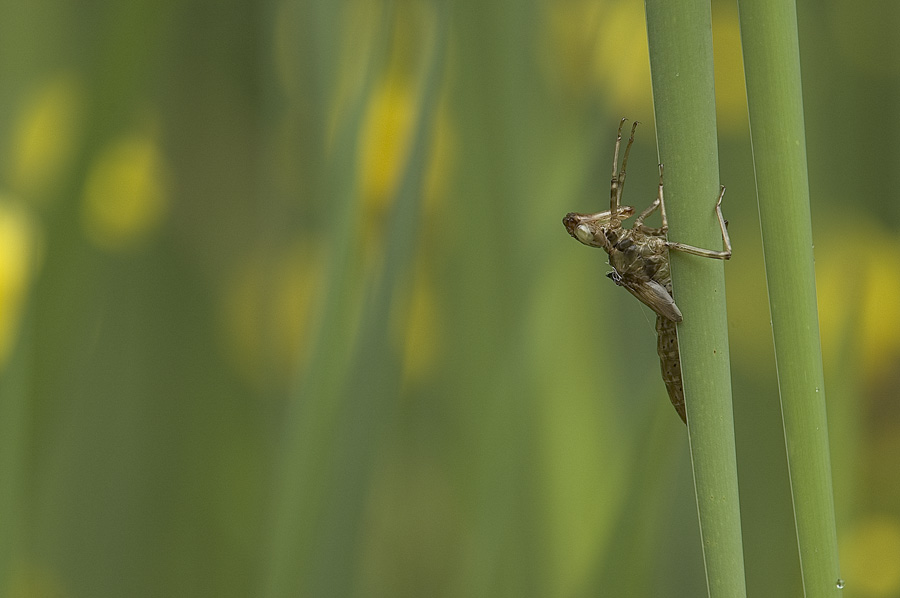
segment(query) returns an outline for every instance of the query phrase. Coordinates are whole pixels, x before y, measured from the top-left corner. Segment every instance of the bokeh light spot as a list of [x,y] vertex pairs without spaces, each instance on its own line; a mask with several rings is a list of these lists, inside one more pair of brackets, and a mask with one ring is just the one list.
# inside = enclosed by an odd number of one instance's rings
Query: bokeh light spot
[[16,340],[25,301],[33,276],[37,253],[37,230],[32,220],[22,206],[3,197],[0,201],[0,366],[5,365]]
[[264,388],[268,382],[289,380],[305,356],[308,342],[310,317],[323,278],[321,257],[315,245],[308,240],[285,249],[260,249],[253,252],[237,265],[225,288],[222,306],[224,334],[227,353],[239,373],[250,383]]
[[900,522],[894,518],[878,516],[872,516],[853,527],[842,540],[840,553],[845,577],[861,596],[882,597],[896,596],[900,591]]
[[110,250],[120,250],[145,240],[158,226],[162,220],[168,204],[169,172],[161,152],[153,138],[145,135],[133,135],[114,141],[101,151],[91,166],[84,192],[82,219],[86,235],[97,246]]
[[369,105],[361,138],[360,166],[364,201],[377,211],[381,212],[394,195],[408,155],[413,124],[416,114],[416,97],[413,88],[407,83],[399,81],[394,78],[386,81],[377,89]]
[[69,74],[60,74],[48,79],[27,99],[13,126],[10,168],[10,184],[15,191],[28,198],[41,197],[57,183],[66,166],[71,163],[82,120],[82,95],[80,82]]

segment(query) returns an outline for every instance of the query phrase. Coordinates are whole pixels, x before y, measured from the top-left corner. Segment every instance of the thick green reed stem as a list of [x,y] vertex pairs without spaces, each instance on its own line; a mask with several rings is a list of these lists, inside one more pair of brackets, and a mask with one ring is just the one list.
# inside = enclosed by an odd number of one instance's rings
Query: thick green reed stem
[[[709,596],[734,598],[746,596],[735,452],[723,263],[715,260],[670,251],[674,292],[685,319],[678,327],[694,478]],[[660,161],[665,163],[665,187],[670,240],[711,249],[721,248],[722,241],[714,210],[719,189],[710,4],[707,0],[645,0],[652,80]]]

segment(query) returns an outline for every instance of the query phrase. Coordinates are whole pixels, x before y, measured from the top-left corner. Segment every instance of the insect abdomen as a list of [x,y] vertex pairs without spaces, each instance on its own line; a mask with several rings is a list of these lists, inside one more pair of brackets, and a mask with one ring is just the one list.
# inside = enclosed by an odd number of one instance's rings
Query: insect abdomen
[[676,323],[662,316],[658,316],[656,326],[658,337],[658,353],[660,360],[662,377],[667,389],[671,402],[682,420],[686,423],[685,401],[680,362]]

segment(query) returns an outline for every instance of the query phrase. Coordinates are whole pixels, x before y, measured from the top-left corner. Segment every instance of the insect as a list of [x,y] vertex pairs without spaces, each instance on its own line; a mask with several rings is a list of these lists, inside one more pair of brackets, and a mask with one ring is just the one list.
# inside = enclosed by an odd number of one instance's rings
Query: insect
[[[732,256],[731,245],[721,207],[726,187],[721,186],[715,209],[723,237],[723,251],[714,251],[667,240],[668,229],[663,194],[663,164],[659,165],[658,197],[635,220],[631,228],[623,228],[622,222],[634,215],[634,208],[620,204],[625,182],[627,161],[639,122],[635,121],[625,148],[620,172],[617,167],[623,127],[627,119],[623,118],[619,123],[613,160],[609,211],[591,214],[569,213],[563,218],[563,223],[570,235],[585,245],[601,248],[610,256],[608,262],[612,269],[607,276],[657,313],[656,329],[658,336],[657,350],[661,364],[662,376],[672,403],[682,420],[686,423],[685,401],[680,362],[676,324],[684,319],[674,300],[669,264],[669,251],[674,250],[698,256],[726,260]],[[661,211],[661,227],[653,228],[644,224],[644,220],[657,210]]]

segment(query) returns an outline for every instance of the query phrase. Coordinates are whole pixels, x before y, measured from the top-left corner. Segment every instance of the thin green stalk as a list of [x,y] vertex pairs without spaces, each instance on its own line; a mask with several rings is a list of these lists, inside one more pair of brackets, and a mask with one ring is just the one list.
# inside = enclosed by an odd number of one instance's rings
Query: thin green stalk
[[[350,335],[344,323],[351,320],[353,259],[352,244],[346,241],[355,235],[356,177],[350,165],[356,163],[357,139],[368,100],[387,53],[392,13],[388,6],[384,11],[374,34],[364,78],[337,131],[328,164],[320,175],[322,193],[328,197],[334,213],[327,249],[330,259],[323,288],[322,312],[312,336],[311,353],[302,380],[288,404],[269,521],[267,554],[262,579],[262,595],[271,598],[293,595],[308,595],[299,589],[311,576],[316,527],[323,511],[331,498],[326,489],[327,469],[322,466],[323,455],[332,449],[332,437],[340,405],[339,386],[346,373],[343,367]],[[323,24],[337,18],[333,13],[340,5],[320,2],[305,5],[303,33],[319,52],[326,55],[333,31]],[[323,86],[329,74],[321,70],[308,74],[310,87]],[[323,101],[327,94],[321,90],[313,96]],[[320,114],[328,113],[324,106],[312,106]]]
[[807,597],[841,596],[834,512],[822,362],[818,325],[798,42],[796,8],[793,0],[756,0],[739,2],[741,29],[755,171],[779,384],[804,590]]
[[[342,358],[318,348],[306,379],[301,384],[286,422],[285,454],[276,506],[265,596],[341,596],[350,595],[358,582],[360,538],[373,462],[384,441],[384,433],[399,386],[399,358],[389,347],[391,314],[412,270],[424,179],[442,78],[448,26],[446,10],[435,10],[431,54],[425,59],[418,115],[414,125],[409,157],[388,219],[383,267],[366,293],[360,327],[349,366],[340,371]],[[353,112],[353,127],[344,130],[348,149],[353,147],[363,107],[359,104]],[[353,234],[337,236],[334,252],[344,256],[357,239]],[[343,261],[333,292],[344,292],[351,264]],[[338,325],[330,319],[341,314],[333,310],[326,313],[331,325],[320,329],[325,336]],[[326,378],[339,368],[343,381],[333,388]],[[330,294],[336,304],[343,299]]]
[[[688,429],[709,595],[710,598],[746,596],[737,481],[725,299],[724,269],[721,261],[670,252],[674,293],[685,319],[678,329],[688,420]],[[665,193],[670,239],[709,249],[721,249],[722,241],[714,210],[719,189],[710,5],[708,0],[645,0],[653,91],[660,161],[665,163]]]
[[15,568],[23,550],[23,538],[29,514],[24,498],[23,481],[25,469],[28,425],[28,405],[27,384],[28,358],[30,347],[30,326],[27,320],[23,324],[23,338],[18,341],[8,361],[0,365],[3,376],[0,385],[0,479],[4,480],[0,493],[0,588],[14,588]]

